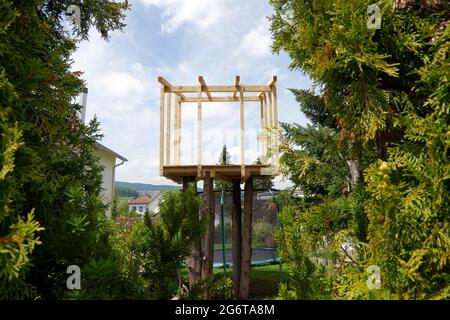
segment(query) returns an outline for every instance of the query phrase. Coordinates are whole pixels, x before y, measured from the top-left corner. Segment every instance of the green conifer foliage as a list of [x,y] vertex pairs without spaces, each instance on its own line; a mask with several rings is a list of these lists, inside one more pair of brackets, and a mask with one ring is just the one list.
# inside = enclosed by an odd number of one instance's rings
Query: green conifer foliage
[[[275,52],[286,51],[292,59],[291,68],[303,71],[314,80],[317,96],[304,91],[294,90],[297,99],[308,106],[302,110],[315,124],[329,120],[328,125],[335,125],[339,139],[338,147],[347,160],[357,160],[362,177],[353,189],[348,204],[356,224],[335,234],[336,239],[356,235],[360,242],[355,244],[358,252],[352,265],[339,269],[333,280],[335,297],[349,299],[387,297],[403,299],[449,298],[450,245],[449,212],[450,192],[449,188],[450,100],[449,73],[450,8],[447,1],[378,1],[382,16],[381,29],[367,28],[367,8],[373,2],[362,0],[313,1],[299,0],[271,0],[275,12],[271,20]],[[285,160],[289,173],[305,190],[306,195],[315,189],[307,184],[310,179],[300,179],[307,169],[320,164],[305,147],[291,155],[289,147],[285,153]],[[337,210],[324,197],[317,205],[305,211],[303,224],[310,225],[320,217],[318,207],[327,208],[328,215]],[[380,268],[382,291],[368,290],[366,268],[375,264]],[[308,157],[295,157],[304,152]],[[326,187],[330,182],[320,180]],[[315,213],[308,217],[305,212]]]
[[9,298],[63,298],[66,287],[66,269],[68,265],[77,264],[81,267],[93,258],[106,255],[107,235],[101,232],[104,210],[99,198],[101,179],[100,173],[101,167],[92,152],[95,140],[99,139],[97,120],[87,125],[81,124],[77,116],[80,106],[72,102],[85,84],[76,73],[70,71],[71,55],[76,48],[76,42],[68,37],[62,27],[68,5],[78,5],[81,9],[81,28],[77,32],[80,38],[87,39],[89,28],[95,26],[106,40],[110,31],[122,28],[124,12],[128,7],[127,2],[103,1],[59,1],[41,0],[19,1],[0,0],[0,184],[0,239],[5,240],[0,243],[0,295]]

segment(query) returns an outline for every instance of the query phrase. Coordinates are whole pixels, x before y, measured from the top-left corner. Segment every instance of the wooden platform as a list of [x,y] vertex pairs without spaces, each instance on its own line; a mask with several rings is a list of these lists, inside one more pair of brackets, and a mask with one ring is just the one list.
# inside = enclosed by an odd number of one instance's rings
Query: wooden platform
[[223,181],[230,182],[234,179],[240,179],[242,183],[249,177],[251,176],[256,179],[270,179],[271,175],[261,175],[261,169],[269,167],[266,165],[245,165],[245,175],[242,177],[241,165],[202,165],[200,168],[200,175],[198,175],[198,165],[172,165],[163,167],[163,176],[177,183],[182,183],[182,177],[196,177],[196,179],[200,180],[204,178],[206,173],[209,172],[211,178]]
[[[204,179],[207,172],[212,179],[227,181],[238,179],[243,182],[252,177],[262,179],[271,177],[276,173],[272,168],[277,167],[277,160],[270,155],[277,145],[277,140],[272,137],[270,133],[278,129],[277,77],[273,75],[266,85],[250,85],[242,84],[239,75],[235,77],[233,85],[208,85],[203,76],[198,76],[198,84],[185,86],[174,86],[162,77],[157,77],[160,84],[160,141],[159,148],[160,152],[159,163],[160,175],[179,183],[187,176],[199,180]],[[203,163],[202,148],[203,102],[235,102],[239,101],[239,109],[234,108],[239,114],[240,147],[239,159],[236,165],[210,165]],[[259,102],[260,108],[259,116],[254,112],[250,116],[259,118],[261,125],[261,134],[258,139],[261,151],[259,158],[263,161],[261,165],[246,164],[245,127],[245,102]],[[181,123],[182,105],[189,102],[197,102],[197,130],[191,143],[196,143],[196,158],[191,165],[182,165]],[[270,168],[270,170],[260,170],[264,168]]]

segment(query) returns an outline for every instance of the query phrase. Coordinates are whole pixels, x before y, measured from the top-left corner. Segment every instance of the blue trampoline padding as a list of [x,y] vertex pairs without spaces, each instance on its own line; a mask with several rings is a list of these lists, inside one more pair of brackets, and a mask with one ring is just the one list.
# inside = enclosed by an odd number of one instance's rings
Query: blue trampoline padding
[[[271,265],[280,264],[281,262],[280,258],[276,258],[276,259],[254,261],[252,261],[251,264],[252,267],[267,266]],[[223,263],[214,263],[213,266],[213,268],[223,268]],[[231,266],[234,264],[230,263],[226,263],[227,268],[233,267]]]
[[[280,264],[281,262],[280,258],[278,257],[275,249],[269,248],[254,248],[252,251],[252,258],[251,265],[252,267],[273,265],[276,264]],[[223,268],[223,262],[222,260],[223,256],[222,249],[214,250],[214,259],[213,268]],[[232,262],[232,249],[225,249],[226,259],[227,263],[226,264],[227,267],[232,267],[233,263]],[[186,263],[184,261],[181,266],[186,267]]]
[[[264,266],[268,265],[279,264],[280,260],[277,255],[276,250],[271,248],[253,248],[252,253],[251,266]],[[223,253],[221,249],[216,249],[218,250],[214,250],[214,261],[213,268],[223,268]],[[227,267],[232,267],[232,249],[225,249],[226,263]]]

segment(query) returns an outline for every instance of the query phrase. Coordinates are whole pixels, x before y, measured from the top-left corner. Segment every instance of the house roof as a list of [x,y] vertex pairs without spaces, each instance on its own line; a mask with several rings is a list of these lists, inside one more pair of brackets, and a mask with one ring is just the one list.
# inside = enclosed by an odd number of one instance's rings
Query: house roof
[[129,161],[126,158],[112,150],[101,144],[97,142],[95,142],[95,146],[99,149],[104,151],[115,156],[117,158],[123,161]]
[[157,192],[153,192],[150,196],[150,201],[152,202],[159,198],[159,197],[161,193],[160,191],[155,191]]
[[151,202],[150,198],[146,195],[142,195],[128,201],[128,204],[149,204]]

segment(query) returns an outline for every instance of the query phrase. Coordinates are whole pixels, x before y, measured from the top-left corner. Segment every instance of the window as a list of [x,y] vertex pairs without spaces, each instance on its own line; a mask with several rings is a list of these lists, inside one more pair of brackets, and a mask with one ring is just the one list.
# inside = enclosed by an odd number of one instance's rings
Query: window
[[143,211],[143,206],[139,206],[139,212],[142,213]]
[[135,207],[134,205],[132,208],[132,211],[136,211],[137,209],[136,205]]

